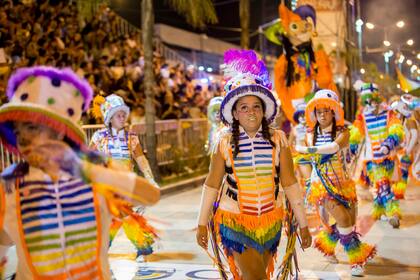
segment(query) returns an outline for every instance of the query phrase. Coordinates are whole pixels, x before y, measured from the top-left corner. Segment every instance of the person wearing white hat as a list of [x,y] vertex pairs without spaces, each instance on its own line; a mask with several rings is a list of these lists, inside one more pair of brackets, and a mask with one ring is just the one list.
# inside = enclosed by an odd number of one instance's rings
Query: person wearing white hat
[[[105,128],[95,132],[90,142],[90,147],[106,155],[110,160],[111,165],[116,165],[120,168],[131,171],[135,170],[135,163],[148,181],[157,187],[159,187],[155,180],[147,159],[144,154],[137,135],[126,129],[126,123],[129,116],[130,110],[124,102],[123,98],[115,94],[111,94],[105,98],[99,95],[94,98],[94,104],[93,113],[98,118],[102,117],[104,122]],[[137,249],[137,257],[151,254],[153,251],[152,245],[157,237],[154,229],[148,225],[146,220],[141,213],[143,209],[139,208],[135,211],[129,211],[128,215],[121,219],[115,218],[111,226],[110,239],[111,244],[122,225],[126,235]]]
[[207,117],[209,125],[210,129],[209,127],[208,139],[205,145],[205,148],[209,155],[210,154],[211,154],[214,149],[214,145],[216,141],[216,136],[218,131],[223,128],[223,123],[221,122],[220,115],[220,107],[224,97],[218,96],[211,99],[207,108]]
[[363,153],[362,174],[360,178],[365,184],[374,188],[375,195],[372,215],[376,220],[386,216],[389,223],[395,228],[399,228],[401,215],[401,211],[399,205],[397,190],[390,186],[396,186],[399,180],[394,176],[396,155],[396,149],[401,143],[404,138],[404,128],[395,113],[384,105],[383,99],[379,92],[377,85],[372,83],[362,83],[358,89],[363,106],[363,111],[356,118],[350,130],[350,150],[353,154],[357,154],[360,145],[363,141],[366,146]]
[[[293,115],[293,119],[297,124],[293,126],[292,130],[289,137],[289,141],[293,147],[296,152],[296,146],[302,146],[306,145],[307,129],[305,114],[306,102],[296,104],[296,110]],[[309,181],[311,173],[311,166],[309,165],[295,164],[295,168],[297,168],[298,174],[301,184],[302,189],[306,189],[306,186]],[[296,163],[298,153],[295,152],[294,157]]]
[[308,154],[307,160],[313,165],[310,185],[308,189],[306,198],[309,203],[316,207],[321,206],[333,217],[336,223],[332,225],[325,221],[325,229],[318,234],[315,239],[315,247],[323,253],[332,263],[338,263],[335,253],[335,247],[339,240],[348,256],[351,267],[351,273],[354,277],[363,275],[363,267],[368,260],[374,257],[376,250],[375,246],[360,242],[359,233],[355,230],[357,199],[354,182],[349,177],[344,165],[344,156],[343,151],[349,146],[349,131],[344,125],[344,113],[336,93],[330,90],[319,90],[306,106],[305,113],[309,131],[307,140],[308,146],[297,146],[296,150],[301,153]]
[[[39,66],[19,69],[10,78],[7,89],[8,102],[0,107],[0,139],[9,151],[20,155],[25,161],[14,164],[3,171],[0,189],[0,245],[15,245],[18,258],[15,279],[19,280],[34,279],[112,279],[108,259],[109,227],[114,209],[108,207],[114,195],[118,195],[121,201],[138,204],[151,205],[159,200],[160,190],[143,178],[137,176],[131,172],[117,171],[106,168],[103,159],[89,151],[85,145],[86,137],[81,127],[77,124],[83,112],[89,107],[93,91],[87,82],[68,69],[61,70],[50,67]],[[91,163],[96,159],[100,164]]]
[[403,199],[412,165],[414,159],[415,153],[414,149],[417,145],[418,141],[418,129],[416,121],[412,117],[414,107],[413,104],[414,104],[413,100],[415,99],[412,95],[408,94],[404,94],[399,100],[393,102],[390,107],[396,112],[398,117],[401,121],[404,127],[405,134],[403,143],[401,144],[402,148],[398,152],[399,163],[398,162],[402,180],[396,183],[397,185],[393,187],[395,191],[399,195],[398,198]]
[[[231,50],[226,52],[224,57],[226,65],[225,75],[228,80],[225,86],[226,95],[223,100],[220,110],[221,119],[228,128],[220,132],[216,148],[211,159],[210,171],[204,183],[198,220],[197,243],[206,250],[208,246],[208,231],[210,230],[218,266],[223,278],[227,277],[219,257],[219,248],[222,248],[229,264],[230,271],[235,279],[270,279],[274,271],[274,260],[280,240],[283,217],[290,216],[293,212],[286,212],[282,202],[281,184],[299,225],[303,249],[311,246],[311,237],[308,229],[301,191],[294,174],[291,155],[287,140],[283,132],[269,128],[277,113],[277,103],[272,93],[268,73],[263,62],[258,59],[254,51]],[[292,237],[286,255],[286,260],[290,261],[293,255],[294,245]],[[293,225],[289,224],[289,233],[296,232]],[[290,266],[285,265],[283,272],[290,273]]]

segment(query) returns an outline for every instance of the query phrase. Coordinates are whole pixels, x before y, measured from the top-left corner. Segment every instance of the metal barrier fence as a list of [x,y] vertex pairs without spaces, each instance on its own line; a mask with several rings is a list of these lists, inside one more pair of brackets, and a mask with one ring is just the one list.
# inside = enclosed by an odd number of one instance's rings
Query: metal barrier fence
[[[184,119],[180,120],[160,120],[156,121],[157,148],[157,159],[159,167],[180,164],[186,164],[194,167],[195,163],[206,158],[206,154],[204,146],[207,139],[208,127],[207,119]],[[1,171],[12,163],[21,160],[17,156],[10,154],[0,142],[0,153],[1,157],[0,167]],[[146,146],[146,137],[145,132],[146,128],[144,123],[140,123],[131,125],[131,130],[137,134],[144,150]],[[89,142],[92,136],[95,131],[104,127],[103,125],[86,125],[82,127],[85,131]],[[180,165],[175,168],[181,168]]]

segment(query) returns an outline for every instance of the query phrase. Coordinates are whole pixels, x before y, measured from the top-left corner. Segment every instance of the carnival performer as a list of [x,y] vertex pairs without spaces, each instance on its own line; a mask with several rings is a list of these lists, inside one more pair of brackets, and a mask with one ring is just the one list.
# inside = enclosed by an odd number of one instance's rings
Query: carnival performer
[[401,147],[398,151],[399,166],[398,167],[400,171],[402,180],[393,185],[394,192],[397,199],[403,199],[404,195],[407,185],[409,174],[411,171],[411,166],[413,162],[414,156],[414,148],[418,141],[418,128],[415,120],[411,118],[414,107],[410,106],[413,104],[413,96],[405,93],[398,101],[394,101],[391,105],[391,107],[397,115],[401,122],[404,128],[404,140]]
[[[228,80],[224,88],[227,94],[224,98],[220,109],[221,119],[229,128],[220,132],[211,161],[210,170],[204,184],[198,221],[197,243],[207,250],[209,229],[214,242],[214,248],[222,247],[234,279],[269,279],[274,270],[274,262],[282,231],[282,220],[286,214],[280,193],[280,182],[299,224],[302,241],[302,249],[311,246],[311,238],[307,225],[301,190],[295,178],[290,150],[284,133],[279,130],[273,130],[269,128],[276,115],[277,109],[276,101],[270,90],[271,86],[267,70],[263,62],[259,61],[254,51],[229,50],[225,54],[224,59],[227,66],[225,70]],[[219,264],[223,278],[227,279],[222,268]],[[213,204],[217,201],[214,212],[212,217]],[[289,250],[294,252],[294,242]],[[218,256],[217,248],[214,255]]]
[[0,107],[0,139],[10,152],[19,153],[25,161],[9,166],[1,175],[3,180],[0,189],[0,245],[16,244],[17,261],[16,280],[38,279],[112,279],[108,259],[109,229],[113,213],[118,210],[123,212],[125,208],[117,209],[112,208],[114,196],[118,194],[120,201],[151,206],[159,200],[160,190],[154,185],[133,173],[106,168],[104,161],[98,154],[88,151],[85,145],[86,138],[82,128],[77,124],[83,112],[89,107],[92,96],[92,90],[88,83],[69,69],[60,70],[52,67],[39,66],[19,69],[9,80],[7,90],[9,102]]
[[[126,123],[130,114],[130,110],[121,97],[115,94],[111,94],[105,98],[98,94],[94,99],[93,113],[97,119],[103,119],[105,128],[98,130],[94,133],[90,142],[90,147],[95,150],[98,150],[112,160],[112,164],[118,164],[120,168],[130,171],[135,171],[135,167],[138,167],[146,179],[152,184],[159,187],[155,180],[148,161],[145,156],[137,135],[126,128]],[[153,251],[152,245],[157,237],[156,232],[147,222],[141,212],[144,210],[140,207],[122,219],[115,218],[111,224],[110,241],[110,245],[121,227],[122,226],[125,233],[128,238],[137,249],[137,257],[151,254]]]
[[215,141],[218,131],[222,129],[224,125],[221,121],[220,116],[220,107],[223,100],[223,97],[218,96],[211,99],[207,108],[207,116],[209,125],[210,129],[209,127],[208,139],[205,146],[207,152],[210,154],[214,147]]
[[293,115],[297,104],[303,101],[308,102],[315,92],[316,88],[330,89],[336,92],[336,89],[328,56],[323,49],[314,50],[312,44],[312,40],[316,35],[316,13],[314,8],[309,5],[301,5],[293,11],[289,10],[284,4],[279,4],[279,14],[280,18],[279,29],[282,44],[284,51],[277,61],[274,70],[274,79],[275,89],[281,102],[281,107],[289,121],[294,122]]
[[306,122],[311,130],[307,139],[308,146],[296,146],[298,152],[310,155],[309,160],[313,166],[310,185],[307,195],[307,201],[313,205],[321,206],[337,221],[334,225],[325,224],[325,229],[319,233],[315,239],[314,245],[319,250],[333,263],[338,263],[335,253],[335,247],[339,240],[348,256],[351,267],[351,273],[354,277],[363,275],[363,267],[367,261],[375,255],[376,251],[375,247],[360,241],[359,234],[355,228],[357,199],[354,184],[345,170],[343,149],[349,145],[349,131],[344,126],[344,113],[336,93],[330,90],[319,90],[309,102],[305,110]]
[[350,149],[352,154],[357,154],[360,148],[360,144],[364,143],[363,156],[362,154],[363,162],[362,173],[359,179],[366,184],[374,188],[375,193],[372,216],[376,219],[380,219],[382,215],[387,217],[390,224],[395,228],[399,228],[400,223],[401,213],[398,200],[391,185],[398,182],[398,178],[393,178],[395,166],[396,155],[395,151],[404,138],[404,129],[395,113],[386,106],[376,84],[370,83],[363,83],[359,89],[361,100],[364,105],[363,110],[356,118],[350,131]]
[[[306,140],[307,128],[306,124],[305,113],[306,103],[300,103],[296,106],[296,110],[294,113],[293,118],[296,124],[292,129],[289,139],[294,151],[296,151],[296,146],[306,146]],[[311,165],[303,165],[295,164],[295,168],[297,169],[298,177],[300,181],[301,186],[304,190],[311,175]]]

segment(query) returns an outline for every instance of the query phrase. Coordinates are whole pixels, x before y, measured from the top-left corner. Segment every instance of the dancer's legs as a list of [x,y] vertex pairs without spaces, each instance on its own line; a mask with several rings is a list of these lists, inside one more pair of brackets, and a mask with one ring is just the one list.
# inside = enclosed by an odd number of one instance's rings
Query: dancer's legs
[[264,254],[261,254],[256,250],[252,248],[247,248],[242,254],[235,252],[233,254],[235,261],[237,264],[241,275],[243,280],[267,280],[267,275],[266,271],[270,257],[270,252],[265,250]]

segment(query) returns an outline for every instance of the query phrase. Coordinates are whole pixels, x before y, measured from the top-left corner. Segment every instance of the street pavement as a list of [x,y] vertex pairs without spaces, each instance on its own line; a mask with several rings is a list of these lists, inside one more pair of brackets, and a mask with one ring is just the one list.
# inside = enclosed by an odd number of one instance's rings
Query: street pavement
[[[141,260],[135,260],[135,249],[121,231],[117,236],[110,250],[110,262],[115,278],[119,280],[160,279],[182,280],[203,279],[220,279],[218,272],[213,266],[205,251],[198,246],[195,241],[195,233],[196,221],[201,193],[201,189],[196,187],[178,192],[173,192],[163,196],[161,200],[156,206],[147,208],[146,215],[150,221],[159,231],[160,238],[155,247],[155,253]],[[358,230],[362,233],[362,239],[367,242],[377,244],[378,255],[366,265],[364,279],[392,280],[396,279],[413,280],[420,280],[420,186],[410,186],[407,191],[405,200],[401,201],[403,216],[400,229],[394,229],[385,221],[374,221],[370,218],[371,202],[360,200],[359,205],[359,215],[357,223]],[[300,271],[298,279],[351,279],[347,257],[339,243],[336,250],[339,264],[329,264],[320,253],[312,247],[304,251],[298,249]],[[9,263],[6,273],[7,277],[12,274],[17,261],[13,250],[9,250]],[[285,240],[282,240],[278,254],[284,253]]]
[[[199,279],[220,279],[217,270],[213,267],[209,257],[195,242],[195,228],[201,192],[201,188],[195,188],[177,193],[164,196],[157,205],[146,210],[146,214],[154,225],[159,231],[160,239],[157,243],[155,253],[140,261],[135,261],[135,250],[122,233],[118,235],[110,251],[111,266],[117,279],[172,279],[176,280]],[[369,214],[372,205],[371,201],[360,200],[357,226],[362,235],[364,241],[377,245],[378,255],[366,265],[364,279],[370,279],[391,280],[395,279],[420,280],[420,186],[411,185],[407,191],[405,200],[401,201],[403,216],[400,229],[394,229],[385,221],[374,221]],[[336,250],[339,264],[331,264],[326,261],[320,252],[312,248],[303,251],[298,249],[300,272],[299,279],[351,279],[350,268],[342,247],[339,243]],[[284,252],[285,240],[281,241],[280,255]]]

